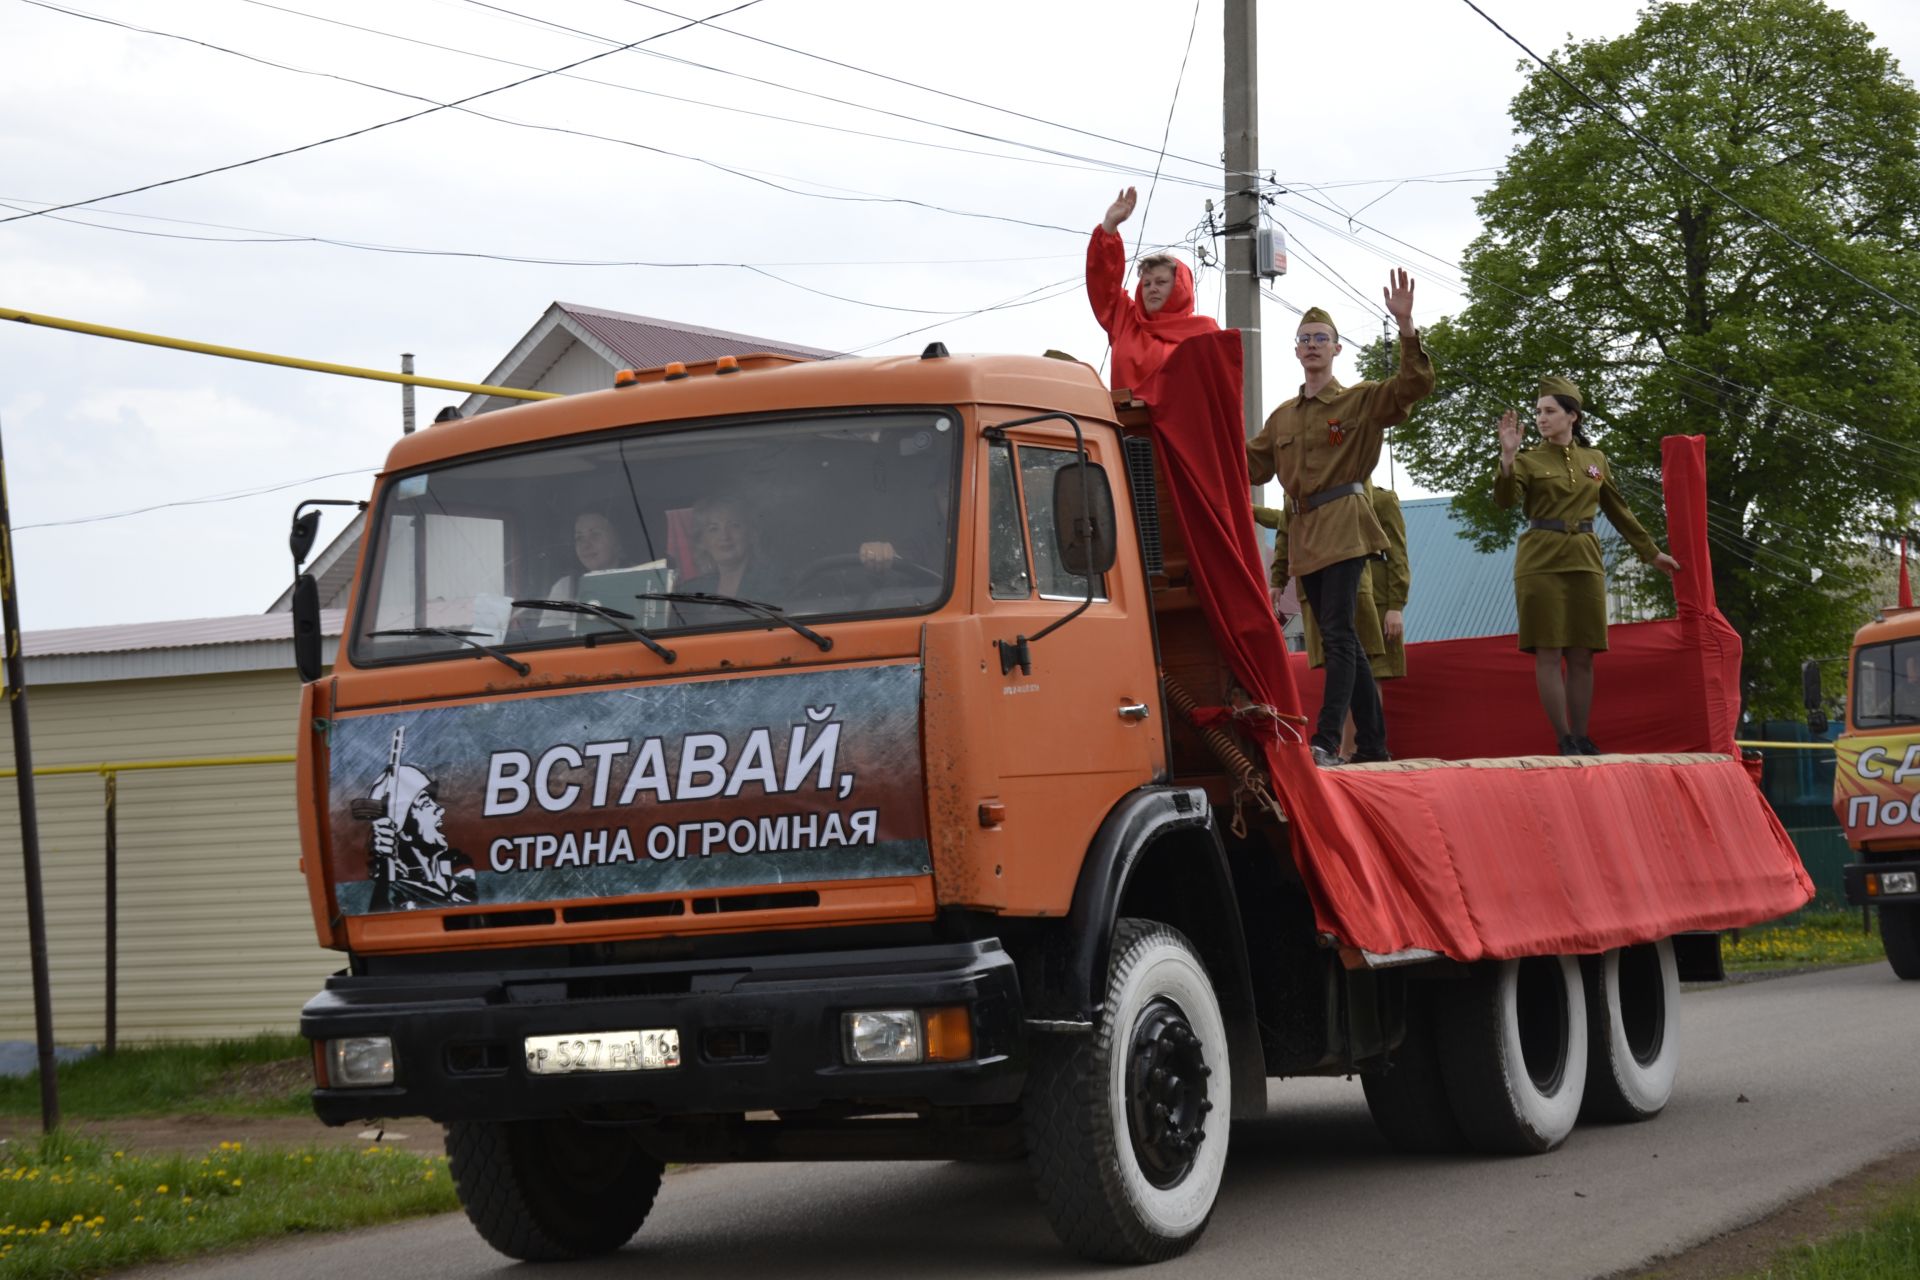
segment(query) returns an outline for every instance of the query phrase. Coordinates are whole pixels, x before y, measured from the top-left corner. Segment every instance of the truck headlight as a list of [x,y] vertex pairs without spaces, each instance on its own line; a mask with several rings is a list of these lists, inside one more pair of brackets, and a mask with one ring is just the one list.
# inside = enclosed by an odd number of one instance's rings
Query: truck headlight
[[1920,891],[1920,874],[1912,871],[1879,872],[1878,878],[1880,895],[1910,895]]
[[856,1065],[916,1063],[922,1061],[924,1047],[918,1011],[912,1009],[849,1012],[843,1015],[843,1035],[847,1062]]
[[326,1044],[329,1085],[338,1088],[388,1086],[395,1082],[394,1055],[390,1036],[369,1036],[328,1040]]

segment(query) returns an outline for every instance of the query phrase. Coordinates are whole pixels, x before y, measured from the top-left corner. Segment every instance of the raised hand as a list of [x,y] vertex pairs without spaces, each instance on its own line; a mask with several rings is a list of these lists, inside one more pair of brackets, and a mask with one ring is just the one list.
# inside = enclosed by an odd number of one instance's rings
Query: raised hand
[[1522,433],[1517,413],[1509,408],[1498,422],[1498,433],[1503,469],[1508,469],[1522,442]]
[[1131,186],[1121,190],[1104,217],[1102,226],[1110,233],[1115,232],[1120,224],[1129,218],[1134,210],[1137,202],[1137,190]]
[[1383,297],[1387,311],[1396,321],[1402,335],[1412,334],[1414,328],[1411,320],[1414,294],[1414,281],[1405,269],[1396,269],[1390,273],[1388,286],[1383,289]]

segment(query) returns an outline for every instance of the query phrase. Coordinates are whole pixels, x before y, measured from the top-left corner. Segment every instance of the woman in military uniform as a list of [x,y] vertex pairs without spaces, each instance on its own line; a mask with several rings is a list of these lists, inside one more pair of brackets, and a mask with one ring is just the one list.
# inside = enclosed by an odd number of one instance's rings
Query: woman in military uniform
[[1600,754],[1587,732],[1593,692],[1593,653],[1607,649],[1605,568],[1592,519],[1601,510],[1642,560],[1671,575],[1681,567],[1652,540],[1614,485],[1606,456],[1589,445],[1578,429],[1585,413],[1579,388],[1565,378],[1549,377],[1540,383],[1535,420],[1543,442],[1521,452],[1522,433],[1516,413],[1508,411],[1499,422],[1500,465],[1494,488],[1494,501],[1504,509],[1520,504],[1529,522],[1519,540],[1514,569],[1520,649],[1534,654],[1537,689],[1564,756]]

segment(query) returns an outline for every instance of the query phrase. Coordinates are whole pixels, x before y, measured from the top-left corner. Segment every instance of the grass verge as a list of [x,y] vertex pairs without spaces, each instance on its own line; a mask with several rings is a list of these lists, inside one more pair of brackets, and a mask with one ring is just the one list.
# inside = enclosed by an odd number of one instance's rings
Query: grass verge
[[33,1143],[0,1150],[0,1276],[8,1280],[46,1280],[94,1275],[116,1268],[183,1257],[297,1234],[376,1224],[458,1207],[443,1157],[425,1157],[378,1145],[359,1150],[307,1148],[248,1150],[238,1143],[221,1142],[204,1156],[144,1157],[110,1149],[109,1144],[58,1132]]
[[1831,1238],[1782,1250],[1766,1269],[1750,1273],[1749,1280],[1909,1280],[1920,1275],[1920,1179],[1894,1190],[1887,1204],[1866,1227]]
[[1815,966],[1853,964],[1883,960],[1885,954],[1878,931],[1862,933],[1858,913],[1850,911],[1806,913],[1777,924],[1743,931],[1737,943],[1730,936],[1723,941],[1723,958],[1729,971],[1748,971]]
[[[112,1056],[98,1055],[56,1068],[63,1114],[76,1120],[188,1112],[237,1115],[300,1115],[310,1113],[310,1048],[299,1036],[263,1034],[255,1037],[203,1043],[165,1043],[122,1048]],[[38,1075],[0,1079],[0,1115],[37,1115],[39,1111]]]

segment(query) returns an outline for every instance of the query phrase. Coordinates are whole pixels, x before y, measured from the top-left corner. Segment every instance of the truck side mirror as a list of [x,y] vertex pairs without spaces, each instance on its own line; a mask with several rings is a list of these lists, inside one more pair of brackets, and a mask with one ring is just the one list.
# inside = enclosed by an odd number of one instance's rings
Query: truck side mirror
[[1803,698],[1807,713],[1807,722],[1810,733],[1816,736],[1824,735],[1828,728],[1828,721],[1825,713],[1818,660],[1808,659],[1802,664]]
[[1105,469],[1081,459],[1055,472],[1053,499],[1055,540],[1062,566],[1073,575],[1090,578],[1108,572],[1115,562],[1117,551],[1114,504]]
[[303,684],[319,679],[323,673],[321,625],[321,615],[316,578],[311,574],[302,572],[295,581],[291,601],[294,649],[297,669]]
[[289,543],[296,571],[305,563],[315,541],[321,513],[317,508],[296,514],[292,522]]

